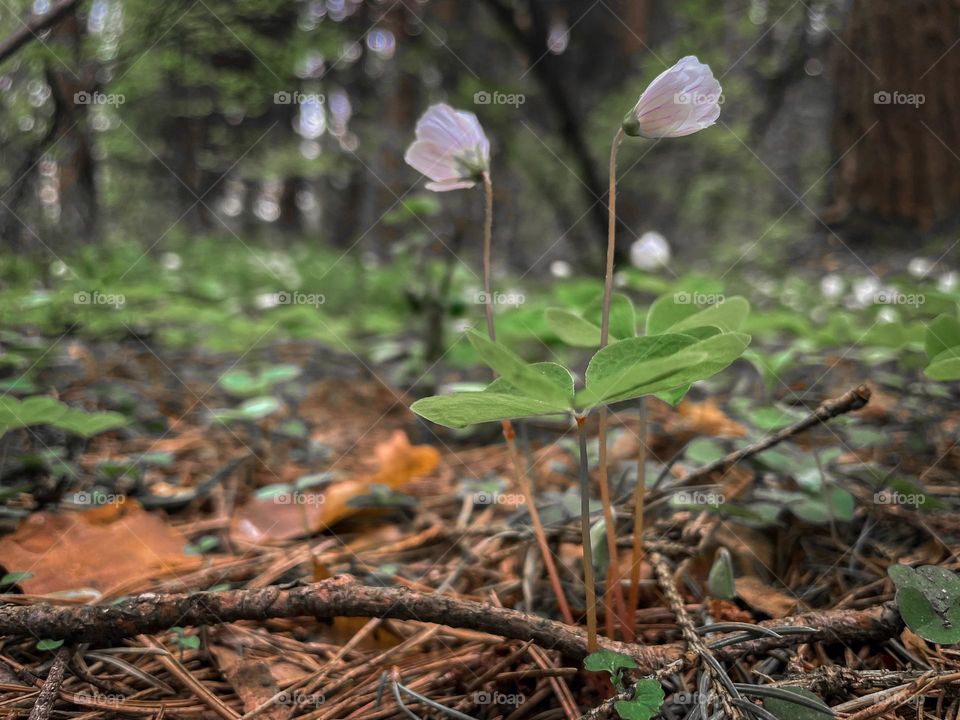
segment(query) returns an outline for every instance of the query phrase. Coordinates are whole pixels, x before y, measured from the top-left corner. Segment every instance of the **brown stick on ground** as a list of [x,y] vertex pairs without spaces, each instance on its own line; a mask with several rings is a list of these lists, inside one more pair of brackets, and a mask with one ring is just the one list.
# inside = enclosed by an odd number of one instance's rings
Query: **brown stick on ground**
[[862,384],[838,397],[824,401],[807,417],[777,432],[761,441],[743,448],[691,472],[681,480],[679,484],[687,484],[701,480],[716,471],[725,470],[737,463],[772,447],[787,439],[804,431],[813,426],[843,414],[861,409],[869,402],[871,391],[868,386]]
[[[0,636],[35,636],[79,642],[107,643],[130,637],[162,631],[174,626],[210,625],[245,620],[303,617],[378,617],[418,621],[475,630],[512,639],[533,640],[537,645],[561,651],[568,658],[578,660],[587,654],[587,637],[578,627],[508,609],[400,588],[371,587],[359,584],[351,576],[342,576],[294,589],[269,588],[188,594],[143,594],[112,606],[55,606],[44,604],[0,607]],[[807,641],[867,641],[891,638],[904,627],[894,605],[888,604],[865,610],[820,611],[759,624],[763,626],[804,625],[819,628],[815,633],[760,638],[715,651],[715,656],[722,661]],[[655,646],[632,645],[601,638],[601,647],[630,655],[637,661],[640,673],[649,673],[686,655],[686,643],[678,642]]]
[[29,716],[29,720],[46,720],[50,717],[61,686],[63,681],[66,668],[71,652],[65,647],[61,647],[57,652],[46,679]]

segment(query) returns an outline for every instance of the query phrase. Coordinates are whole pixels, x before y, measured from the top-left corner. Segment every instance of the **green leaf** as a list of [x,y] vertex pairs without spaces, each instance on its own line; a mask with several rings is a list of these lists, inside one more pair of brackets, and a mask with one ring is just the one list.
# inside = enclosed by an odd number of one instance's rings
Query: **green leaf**
[[826,488],[818,495],[808,495],[800,494],[796,500],[788,503],[789,509],[798,517],[808,522],[819,524],[827,523],[833,520],[837,521],[848,522],[852,520],[855,512],[855,499],[848,491],[839,487]]
[[664,701],[664,692],[662,687],[655,679],[644,678],[637,683],[633,699],[628,701],[617,701],[614,707],[622,720],[649,720],[657,714]]
[[693,297],[688,293],[675,293],[662,296],[652,304],[647,316],[646,334],[650,335],[671,332],[681,332],[699,326],[717,326],[727,333],[739,330],[749,313],[750,307],[747,300],[738,296],[727,298],[722,302],[703,308],[689,301]]
[[[631,299],[622,293],[612,293],[609,318],[609,337],[610,341],[632,338],[637,335],[637,325],[635,308]],[[602,296],[589,305],[584,313],[584,317],[599,328],[602,321]]]
[[553,331],[565,344],[576,347],[598,347],[601,333],[600,327],[574,313],[559,308],[551,308],[545,311],[545,321],[548,328]]
[[960,346],[955,346],[944,350],[933,357],[925,370],[925,374],[931,379],[941,381],[950,381],[960,379]]
[[708,587],[711,595],[717,599],[730,600],[736,596],[734,570],[731,555],[727,549],[720,547],[708,576]]
[[70,407],[67,412],[52,424],[66,431],[88,438],[92,437],[102,432],[128,425],[127,417],[115,412],[89,413]]
[[588,655],[584,660],[584,668],[589,671],[598,672],[606,671],[612,675],[616,674],[622,669],[638,668],[636,661],[628,655],[610,650],[599,650]]
[[742,297],[732,297],[686,317],[669,328],[669,332],[685,332],[690,329],[700,326],[715,326],[726,332],[734,332],[740,330],[750,311],[749,301]]
[[259,420],[276,412],[280,409],[280,401],[271,396],[265,396],[250,399],[241,404],[238,408],[219,411],[215,413],[215,417],[221,421],[240,420],[254,421]]
[[908,628],[924,639],[940,644],[954,644],[960,642],[960,604],[954,605],[942,613],[937,612],[927,596],[920,590],[914,587],[904,587],[897,590],[896,601],[901,615]]
[[701,353],[688,354],[682,357],[679,352],[697,343],[696,339],[686,335],[674,334],[659,335],[633,338],[617,342],[600,350],[591,358],[586,371],[586,388],[578,392],[575,399],[578,406],[591,407],[604,403],[639,386],[647,385],[675,373],[680,369],[702,362],[707,358]]
[[16,584],[29,579],[33,577],[33,573],[24,571],[25,572],[11,572],[4,575],[0,580],[0,585],[4,586]]
[[763,707],[780,720],[823,720],[835,717],[834,712],[814,693],[802,688],[788,686],[780,689],[803,697],[816,702],[824,706],[822,711],[811,708],[779,698],[769,697],[763,698]]
[[513,387],[529,398],[534,398],[550,405],[571,407],[572,391],[556,381],[556,376],[550,373],[545,373],[540,365],[529,365],[506,347],[491,340],[475,330],[467,330],[467,337],[484,362],[495,371]]
[[36,649],[43,651],[55,650],[59,648],[64,644],[64,640],[42,639],[36,643]]
[[[582,316],[562,309],[554,308],[548,309],[545,314],[546,325],[566,344],[576,347],[598,347],[600,343],[602,315],[602,298],[590,304]],[[615,292],[611,297],[611,303],[609,321],[609,340],[613,341],[636,337],[636,312],[632,301],[628,296]]]
[[[553,404],[525,395],[504,378],[498,378],[485,389],[478,392],[460,392],[445,396],[433,396],[416,401],[411,407],[412,411],[430,421],[451,428],[461,428],[475,424],[506,419],[514,419],[546,415],[565,414],[569,412],[570,401],[559,404]],[[569,396],[573,396],[573,378],[563,366],[555,363],[537,363],[529,367],[559,386],[564,386]]]
[[929,323],[926,327],[924,342],[924,348],[928,358],[932,359],[946,350],[960,346],[960,321],[955,314],[942,314]]
[[[641,383],[628,388],[630,384],[622,369],[617,393],[605,393],[602,401],[607,404],[688,385],[693,382],[712,376],[732,363],[749,346],[750,336],[738,333],[724,333],[690,344],[672,354],[667,354],[666,361],[658,360],[645,368],[637,368],[636,372],[627,371]],[[602,366],[605,375],[615,360],[621,367],[630,367],[629,357],[631,350],[642,351],[644,346],[625,345],[642,341],[654,342],[656,338],[690,338],[685,335],[666,334],[621,341],[598,352],[591,361],[590,366],[603,353],[608,353]],[[672,363],[673,371],[654,377],[642,378],[645,372],[661,371]],[[591,399],[593,395],[582,391],[577,395],[577,401]],[[587,368],[587,391],[591,388],[591,367]],[[664,346],[676,345],[676,341],[671,341]],[[612,350],[624,345],[626,350]]]
[[646,335],[655,335],[668,332],[670,328],[687,318],[696,314],[701,311],[696,305],[676,302],[676,294],[666,294],[656,299],[648,311],[646,322]]
[[198,649],[201,643],[198,635],[182,635],[177,640],[178,645],[184,649]]
[[11,396],[0,397],[0,433],[13,429],[42,424],[52,423],[67,411],[67,406],[48,396],[34,396],[21,401]]

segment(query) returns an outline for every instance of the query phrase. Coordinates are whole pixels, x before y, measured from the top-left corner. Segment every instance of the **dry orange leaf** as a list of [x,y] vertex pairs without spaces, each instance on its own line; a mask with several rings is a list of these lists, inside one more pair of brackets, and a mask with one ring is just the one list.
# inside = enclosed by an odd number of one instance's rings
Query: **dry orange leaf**
[[737,595],[743,599],[751,608],[758,610],[773,618],[782,618],[793,614],[799,600],[776,589],[757,577],[749,576],[737,577],[735,583]]
[[701,403],[683,401],[676,410],[682,419],[681,423],[684,430],[695,433],[696,435],[722,437],[743,437],[747,435],[747,428],[726,415],[713,399],[709,399]]
[[25,519],[14,533],[0,539],[0,561],[8,572],[30,572],[32,576],[18,583],[26,593],[39,595],[66,590],[92,588],[102,593],[121,585],[128,586],[157,575],[193,569],[199,566],[201,558],[184,554],[187,539],[157,516],[146,512],[135,501],[103,506],[83,512],[37,512]]
[[302,492],[267,498],[254,498],[236,512],[231,524],[231,537],[241,543],[262,543],[288,540],[331,527],[342,519],[357,513],[359,509],[347,505],[351,499],[368,493],[372,485],[382,485],[398,491],[414,478],[432,472],[439,462],[439,453],[431,446],[412,446],[404,432],[398,430],[387,440],[377,446],[375,452],[378,469],[372,474],[358,476],[333,483],[320,492]]

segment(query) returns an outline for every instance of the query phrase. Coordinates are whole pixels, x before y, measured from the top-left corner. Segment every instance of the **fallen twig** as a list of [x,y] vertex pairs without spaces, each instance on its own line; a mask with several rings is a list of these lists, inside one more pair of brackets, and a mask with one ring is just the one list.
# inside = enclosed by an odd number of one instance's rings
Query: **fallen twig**
[[771,435],[763,440],[736,451],[689,473],[679,483],[684,485],[702,480],[714,472],[727,469],[743,460],[766,450],[816,425],[843,414],[861,409],[869,402],[871,391],[869,387],[863,384],[838,397],[824,401],[807,417]]
[[[656,573],[658,581],[688,645],[703,662],[703,670],[709,678],[716,697],[726,716],[732,720],[742,718],[743,714],[734,703],[740,696],[732,681],[716,659],[714,654],[697,632],[695,625],[687,612],[684,602],[672,577],[672,571],[664,558],[657,553],[650,555],[650,561]],[[702,703],[705,707],[710,703],[708,698]]]
[[[245,620],[303,617],[377,617],[419,621],[484,632],[511,639],[532,640],[540,646],[558,650],[566,657],[578,660],[587,654],[586,636],[580,628],[506,608],[434,594],[426,594],[399,587],[377,587],[360,585],[352,576],[338,576],[329,580],[290,589],[276,587],[190,594],[143,594],[114,605],[100,606],[9,605],[0,607],[0,635],[21,637],[31,635],[77,642],[108,643],[142,634],[160,632],[174,626],[202,626]],[[867,641],[890,638],[902,630],[903,624],[894,605],[887,604],[864,610],[818,611],[759,624],[763,626],[807,625],[818,629],[812,633],[758,638],[714,651],[717,659],[728,660],[808,641]],[[648,647],[603,639],[601,646],[634,657],[640,673],[650,673],[685,656],[687,643],[672,643]]]
[[70,650],[66,647],[61,647],[57,653],[29,716],[29,720],[48,720],[52,713],[54,704],[58,696],[70,655]]

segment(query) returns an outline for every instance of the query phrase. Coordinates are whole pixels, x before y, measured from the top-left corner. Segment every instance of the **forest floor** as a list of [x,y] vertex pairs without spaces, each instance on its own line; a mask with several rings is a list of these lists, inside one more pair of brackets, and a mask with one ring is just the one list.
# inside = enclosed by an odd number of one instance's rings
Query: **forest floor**
[[[567,718],[607,716],[615,689],[604,673],[584,671],[585,635],[564,625],[518,490],[510,484],[509,456],[499,433],[457,434],[429,427],[409,412],[405,395],[364,364],[305,343],[279,343],[266,353],[272,362],[295,366],[300,374],[274,391],[270,411],[223,415],[221,409],[237,406],[220,381],[240,359],[192,351],[158,353],[142,340],[95,344],[67,337],[44,377],[71,406],[122,408],[136,419],[136,430],[121,428],[79,444],[49,428],[7,433],[0,449],[4,506],[0,573],[6,586],[0,609],[0,715],[50,717],[392,718],[396,717]],[[655,672],[667,695],[662,717],[680,718],[734,690],[782,720],[830,715],[744,691],[745,686],[806,688],[843,717],[958,717],[960,653],[924,640],[902,626],[886,567],[897,562],[958,568],[960,492],[955,400],[949,393],[918,395],[918,383],[890,386],[839,355],[820,373],[801,372],[776,394],[793,406],[788,421],[757,428],[764,418],[731,412],[728,392],[673,407],[651,400],[647,507],[639,607],[629,614],[638,644],[622,645],[623,629],[607,608],[614,591],[601,602],[602,645],[635,658],[624,682]],[[520,442],[567,598],[578,623],[583,623],[584,599],[573,437],[565,423],[521,423]],[[621,566],[629,578],[632,496],[638,446],[636,408],[627,406],[613,413],[610,462]],[[708,597],[708,576],[719,547],[730,551],[737,595],[727,601]],[[747,442],[769,437],[776,426],[785,438],[770,449],[705,475],[696,469]],[[818,405],[843,396],[856,398],[828,421],[793,431]],[[690,629],[713,623],[733,642],[691,643]],[[677,504],[676,495],[718,494],[719,505]],[[117,608],[118,616],[81,614],[94,604]],[[187,604],[167,593],[213,592]],[[764,637],[732,622],[777,628]],[[733,388],[753,371],[735,364]]]

